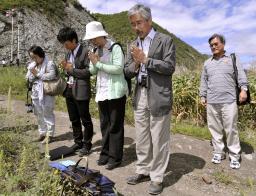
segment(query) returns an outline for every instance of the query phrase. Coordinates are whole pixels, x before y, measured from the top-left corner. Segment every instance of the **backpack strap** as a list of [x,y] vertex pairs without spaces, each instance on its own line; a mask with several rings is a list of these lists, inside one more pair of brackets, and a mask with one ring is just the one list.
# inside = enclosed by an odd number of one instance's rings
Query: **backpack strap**
[[[132,83],[130,78],[126,77],[125,73],[124,72],[124,76],[128,86],[128,95],[131,95],[132,93]],[[114,42],[108,50],[111,52],[112,52],[113,48],[115,45],[119,45],[121,49],[124,56],[125,56],[125,54],[121,44],[119,42],[115,42],[115,44]]]
[[111,52],[112,52],[113,48],[115,45],[119,45],[122,51],[123,55],[125,55],[124,51],[121,44],[118,42],[116,42],[112,44],[108,50]]

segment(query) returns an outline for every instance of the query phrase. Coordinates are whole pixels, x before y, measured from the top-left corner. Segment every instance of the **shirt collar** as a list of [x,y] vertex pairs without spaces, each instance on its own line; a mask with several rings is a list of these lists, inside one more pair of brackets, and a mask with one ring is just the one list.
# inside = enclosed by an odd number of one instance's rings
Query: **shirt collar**
[[154,29],[152,27],[151,30],[147,36],[146,37],[150,38],[152,41],[154,38],[156,33]]
[[48,57],[46,55],[42,64],[42,66],[45,65],[49,64],[48,63]]
[[113,42],[109,39],[107,39],[107,41],[104,47],[102,47],[107,49],[108,51],[114,42],[112,43]]
[[221,59],[225,57],[227,57],[226,51],[225,50],[223,56],[222,56],[218,59],[217,59],[212,55],[211,61],[212,60],[217,60]]
[[[153,40],[155,36],[156,32],[152,27],[150,31],[148,34],[144,39],[144,40],[148,39]],[[140,41],[140,39],[138,36],[137,40]]]
[[78,44],[75,49],[74,49],[72,53],[74,57],[75,58],[80,46],[80,44]]

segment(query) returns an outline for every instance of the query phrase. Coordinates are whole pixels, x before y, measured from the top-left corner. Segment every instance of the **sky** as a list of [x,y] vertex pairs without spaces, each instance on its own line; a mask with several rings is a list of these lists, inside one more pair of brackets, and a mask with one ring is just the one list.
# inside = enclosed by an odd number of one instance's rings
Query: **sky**
[[243,64],[248,64],[256,60],[256,0],[186,0],[142,0],[138,1],[134,0],[79,0],[80,3],[88,10],[93,13],[111,14],[127,10],[137,3],[141,3],[150,7],[151,9],[153,21],[157,23],[202,53],[207,54],[211,54],[208,42],[208,38],[214,33],[219,33],[225,36],[226,40],[225,50],[230,53],[234,52],[238,54]]

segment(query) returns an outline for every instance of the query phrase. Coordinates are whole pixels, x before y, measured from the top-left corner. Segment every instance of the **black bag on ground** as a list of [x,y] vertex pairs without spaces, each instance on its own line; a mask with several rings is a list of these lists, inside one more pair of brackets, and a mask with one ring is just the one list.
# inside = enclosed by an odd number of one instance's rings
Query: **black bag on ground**
[[239,102],[239,97],[241,90],[241,89],[238,84],[238,72],[236,64],[236,58],[235,53],[232,53],[231,56],[233,67],[235,75],[236,89],[237,105],[243,105],[250,104],[251,100],[249,87],[248,85],[248,90],[246,91],[247,93],[247,99],[243,102],[241,102],[243,103]]
[[63,157],[65,157],[69,155],[71,155],[75,153],[73,149],[67,146],[62,146],[58,147],[49,151],[50,160],[52,161],[55,160],[59,159]]

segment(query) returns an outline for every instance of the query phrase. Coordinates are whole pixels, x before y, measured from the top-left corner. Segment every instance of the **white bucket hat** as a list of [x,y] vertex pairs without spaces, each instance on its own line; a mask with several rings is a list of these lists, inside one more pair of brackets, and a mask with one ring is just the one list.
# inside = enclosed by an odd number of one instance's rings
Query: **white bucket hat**
[[86,26],[86,33],[83,39],[84,40],[88,40],[93,39],[98,37],[107,36],[108,36],[108,33],[104,30],[102,25],[101,23],[96,21],[91,21],[93,22],[89,22]]

